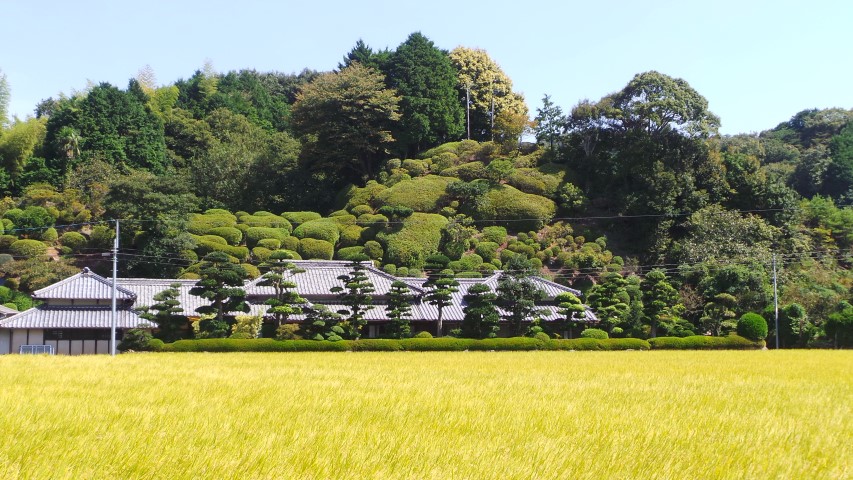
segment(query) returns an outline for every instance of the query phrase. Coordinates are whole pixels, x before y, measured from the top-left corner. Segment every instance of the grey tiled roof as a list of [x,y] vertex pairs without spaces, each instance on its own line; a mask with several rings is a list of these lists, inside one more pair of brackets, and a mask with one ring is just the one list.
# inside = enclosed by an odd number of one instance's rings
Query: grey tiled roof
[[[26,311],[0,321],[0,328],[35,328],[40,329],[63,328],[110,328],[112,323],[112,316],[110,307],[47,307],[43,305]],[[133,328],[142,325],[150,329],[156,325],[141,318],[134,312],[130,310],[117,310],[117,328]]]
[[5,317],[6,317],[20,313],[20,312],[14,309],[1,305],[0,306],[0,318]]
[[[75,299],[98,300],[110,300],[112,296],[112,281],[92,272],[88,268],[84,268],[82,272],[34,292],[33,297],[37,299],[61,299],[66,300]],[[120,283],[116,289],[117,300],[121,301],[132,300],[136,298],[133,292],[122,287]]]
[[[316,297],[333,296],[329,289],[333,287],[344,285],[337,277],[350,274],[350,261],[295,260],[291,260],[293,264],[306,271],[291,275],[287,277],[297,285],[296,291],[305,298],[312,296]],[[391,288],[392,283],[399,279],[365,263],[365,273],[375,290],[373,296],[382,296],[387,295]],[[251,296],[271,296],[274,292],[273,288],[257,285],[263,280],[259,278],[249,283],[246,288],[247,294]],[[414,294],[423,294],[422,288],[410,285]]]

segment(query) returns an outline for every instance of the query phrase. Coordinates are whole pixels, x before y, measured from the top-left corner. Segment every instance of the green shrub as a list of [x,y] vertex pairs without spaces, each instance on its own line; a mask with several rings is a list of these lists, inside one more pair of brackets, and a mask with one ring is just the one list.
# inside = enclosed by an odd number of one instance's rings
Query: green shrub
[[298,253],[305,259],[317,259],[332,260],[334,253],[334,247],[332,243],[322,240],[311,238],[304,238],[300,240]]
[[579,339],[570,339],[550,340],[546,342],[544,348],[548,350],[574,350],[581,351],[588,350],[597,351],[620,350],[648,350],[651,348],[649,342],[641,339],[629,338],[605,339],[581,338]]
[[381,352],[400,351],[404,349],[399,340],[387,339],[361,339],[356,341],[351,342],[350,346],[352,351],[368,351]]
[[533,338],[539,341],[544,342],[551,340],[550,336],[546,333],[541,331],[535,334]]
[[0,254],[0,265],[3,265],[9,262],[14,261],[14,259],[11,255],[7,254]]
[[293,251],[297,251],[299,244],[299,239],[293,236],[289,236],[281,240],[281,246],[280,248]]
[[345,209],[349,210],[358,205],[373,205],[377,196],[388,188],[374,180],[370,180],[364,187],[358,187],[350,185],[341,190],[338,196],[337,205],[345,205]]
[[418,212],[439,213],[446,193],[447,185],[453,181],[449,178],[432,175],[429,175],[399,182],[379,194],[373,205],[404,206]]
[[24,239],[22,240],[18,240],[10,245],[9,250],[12,255],[16,257],[31,257],[45,255],[48,247],[42,242],[35,240]]
[[401,277],[405,277],[409,276],[410,272],[409,268],[405,266],[402,266],[397,268],[396,276]]
[[235,246],[240,244],[242,240],[243,236],[242,231],[234,227],[216,227],[211,229],[206,233],[209,235],[215,235],[225,239],[228,244]]
[[253,256],[256,261],[261,262],[266,262],[269,258],[272,253],[272,250],[265,247],[258,246],[251,250]]
[[77,232],[65,232],[59,239],[60,244],[69,247],[74,253],[85,247],[87,240],[83,235]]
[[408,172],[412,177],[416,177],[421,176],[425,174],[429,171],[429,165],[423,160],[406,159],[402,161],[401,167],[408,171]]
[[339,248],[335,254],[335,258],[342,260],[352,260],[357,257],[360,257],[364,255],[364,246],[355,246],[351,247]]
[[340,238],[340,228],[339,224],[330,218],[314,220],[299,225],[293,232],[293,236],[302,239],[308,238],[325,241],[333,245],[337,244]]
[[45,243],[52,244],[58,240],[58,234],[55,228],[49,227],[39,234],[39,239]]
[[506,228],[502,226],[487,226],[482,229],[482,240],[488,242],[492,242],[498,245],[500,245],[504,243],[508,234]]
[[257,241],[257,246],[265,248],[271,250],[277,250],[281,248],[281,240],[274,238],[262,238]]
[[257,245],[258,241],[262,239],[275,239],[283,243],[285,238],[290,237],[290,232],[286,229],[267,227],[250,227],[246,233],[246,243],[247,247],[251,248]]
[[196,235],[203,235],[208,233],[211,229],[221,227],[234,227],[236,224],[236,220],[235,216],[230,214],[192,214],[189,219],[187,230],[189,232]]
[[236,216],[227,210],[215,208],[212,208],[205,211],[204,214],[207,215],[224,216],[232,218],[236,223]]
[[510,221],[512,226],[521,230],[537,230],[552,219],[556,210],[556,204],[551,200],[543,197],[522,192],[509,185],[497,185],[491,189],[486,196],[486,200],[475,205],[467,205],[465,212],[477,220],[500,219]]
[[195,280],[200,279],[200,275],[197,273],[184,271],[178,277],[178,279],[193,280]]
[[240,218],[240,222],[251,227],[263,227],[268,228],[281,229],[285,231],[289,234],[293,231],[293,228],[289,221],[277,215],[270,214],[261,216],[255,215],[245,216]]
[[479,242],[475,250],[478,255],[486,262],[489,262],[497,257],[497,251],[499,247],[497,243],[490,241],[482,241],[484,242]]
[[214,251],[220,251],[225,253],[232,257],[236,258],[239,261],[245,261],[249,255],[249,250],[247,247],[237,246],[231,246],[224,242],[223,244],[210,242],[202,240],[198,242],[196,250],[197,254],[202,257],[207,254]]
[[425,331],[421,331],[414,335],[412,338],[424,339],[425,338],[433,338],[433,335],[429,332]]
[[228,242],[223,238],[219,236],[213,235],[207,234],[209,235],[204,235],[195,237],[197,241],[202,241],[206,242],[219,244],[224,245],[228,245]]
[[384,252],[383,263],[392,263],[396,265],[410,267],[418,269],[422,268],[424,259],[429,255],[438,252],[442,236],[442,229],[448,223],[446,218],[436,214],[414,213],[403,221],[402,225],[397,224],[393,230],[380,232],[376,236],[378,243],[383,244]]
[[342,227],[338,244],[341,247],[351,247],[356,246],[360,243],[362,232],[364,228],[357,225],[349,225]]
[[743,337],[735,335],[731,335],[724,337],[716,337],[699,335],[684,337],[660,337],[648,339],[652,349],[672,349],[695,350],[726,349],[754,349],[763,348],[765,342],[761,341],[753,342]]
[[11,245],[19,239],[13,235],[0,235],[0,250],[8,250]]
[[151,350],[150,343],[153,339],[153,338],[149,330],[133,328],[126,331],[121,341],[116,347],[120,352],[133,351],[146,351]]
[[319,213],[310,211],[299,211],[295,212],[285,212],[280,215],[294,225],[299,225],[307,222],[312,220],[316,220],[322,218],[322,217]]
[[486,178],[487,176],[486,166],[482,162],[476,161],[474,162],[469,162],[447,168],[441,171],[441,175],[447,177],[455,177],[465,181],[471,181]]
[[165,343],[160,339],[156,338],[152,338],[148,343],[148,347],[150,351],[157,352],[159,352],[163,350]]
[[362,215],[371,214],[373,213],[373,209],[368,205],[363,204],[361,205],[357,205],[349,209],[350,213],[358,217]]
[[525,193],[543,196],[546,194],[546,186],[541,180],[522,174],[516,171],[508,178],[507,183],[512,186]]
[[737,332],[740,336],[753,341],[760,341],[766,339],[768,332],[768,326],[766,320],[760,315],[756,313],[745,313],[739,320],[737,324]]
[[375,260],[379,260],[383,258],[384,252],[380,243],[374,240],[370,240],[364,243],[364,252],[370,259]]
[[[392,264],[387,264],[382,267],[383,271],[391,275],[395,275],[397,273],[397,269],[396,265]],[[1,263],[0,263],[1,266],[3,264]]]
[[281,249],[276,251],[277,256],[278,255],[282,255],[283,254],[289,256],[290,259],[297,260],[302,260],[301,256],[297,251],[288,249]]
[[581,338],[602,339],[608,339],[609,337],[608,333],[603,330],[595,328],[587,328],[581,332]]
[[389,220],[387,216],[380,214],[374,214],[366,213],[361,215],[357,219],[357,224],[366,227],[371,227],[384,228],[388,224]]

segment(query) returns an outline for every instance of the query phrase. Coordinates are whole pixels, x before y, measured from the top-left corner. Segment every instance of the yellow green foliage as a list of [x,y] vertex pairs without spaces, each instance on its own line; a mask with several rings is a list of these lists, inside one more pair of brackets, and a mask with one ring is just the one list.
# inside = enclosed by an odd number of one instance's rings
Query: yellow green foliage
[[377,233],[376,238],[384,249],[383,263],[420,269],[423,265],[423,261],[427,256],[438,252],[443,228],[447,223],[447,219],[441,215],[421,213],[416,212],[404,220],[402,225],[396,224],[392,229]]
[[417,212],[437,213],[442,206],[442,201],[445,195],[447,185],[454,180],[448,178],[432,175],[414,178],[410,180],[404,180],[381,192],[376,198],[374,206],[384,205],[408,207]]

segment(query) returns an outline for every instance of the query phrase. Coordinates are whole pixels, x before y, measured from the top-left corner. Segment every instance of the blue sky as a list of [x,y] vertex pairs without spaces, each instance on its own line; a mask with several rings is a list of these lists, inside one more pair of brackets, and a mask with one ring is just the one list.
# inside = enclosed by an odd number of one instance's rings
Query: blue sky
[[711,110],[722,118],[723,133],[753,132],[771,128],[804,108],[853,107],[853,27],[853,3],[845,0],[778,1],[722,0],[711,2],[653,0],[638,2],[624,0],[574,1],[510,1],[472,2],[439,0],[412,2],[371,0],[278,2],[205,0],[132,2],[90,0],[26,2],[21,0],[4,5],[0,23],[4,46],[0,52],[0,65],[11,87],[10,113],[26,117],[40,99],[87,86],[87,80],[108,82],[123,87],[146,63],[152,67],[160,84],[188,77],[209,58],[218,72],[242,68],[296,72],[305,68],[332,70],[360,37],[374,48],[394,48],[417,30],[448,51],[459,45],[486,49],[512,79],[516,90],[523,93],[533,113],[546,93],[566,111],[583,98],[595,99],[623,87],[637,72],[655,70],[684,79],[709,100]]

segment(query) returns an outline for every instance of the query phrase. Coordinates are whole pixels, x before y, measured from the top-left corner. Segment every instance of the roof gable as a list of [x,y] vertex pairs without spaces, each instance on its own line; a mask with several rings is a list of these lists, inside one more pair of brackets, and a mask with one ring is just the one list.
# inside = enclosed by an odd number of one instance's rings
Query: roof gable
[[[112,298],[112,281],[96,274],[85,267],[81,272],[37,291],[33,293],[33,298],[44,300],[53,299],[108,300]],[[118,284],[116,291],[116,300],[136,300],[136,294]]]

